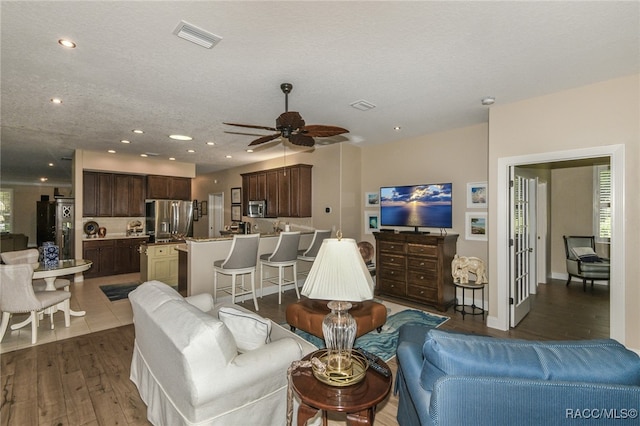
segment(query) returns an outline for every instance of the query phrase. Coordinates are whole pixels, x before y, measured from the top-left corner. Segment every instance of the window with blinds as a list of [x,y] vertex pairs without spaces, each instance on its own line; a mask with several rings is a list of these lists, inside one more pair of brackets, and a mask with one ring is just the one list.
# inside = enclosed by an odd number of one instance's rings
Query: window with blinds
[[13,206],[13,189],[0,189],[0,232],[12,232],[13,230],[12,214]]
[[606,165],[596,166],[594,170],[594,229],[594,234],[596,237],[596,242],[603,243],[609,243],[611,236],[611,207],[612,203],[611,178],[611,173],[610,166]]

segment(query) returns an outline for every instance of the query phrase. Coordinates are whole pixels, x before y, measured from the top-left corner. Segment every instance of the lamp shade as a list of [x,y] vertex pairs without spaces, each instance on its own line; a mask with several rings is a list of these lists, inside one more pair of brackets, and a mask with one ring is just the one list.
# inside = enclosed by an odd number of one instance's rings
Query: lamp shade
[[313,299],[358,302],[372,299],[374,285],[370,273],[363,260],[355,240],[343,238],[344,239],[327,238],[323,242],[304,284],[301,294]]

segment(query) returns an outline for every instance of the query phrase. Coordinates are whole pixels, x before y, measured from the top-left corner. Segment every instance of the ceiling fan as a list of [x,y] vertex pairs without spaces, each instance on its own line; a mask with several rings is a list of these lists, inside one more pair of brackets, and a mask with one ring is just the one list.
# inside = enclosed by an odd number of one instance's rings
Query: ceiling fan
[[[286,139],[291,143],[295,145],[311,147],[315,144],[314,137],[330,137],[350,132],[342,127],[323,125],[306,125],[299,112],[292,111],[288,111],[288,95],[291,91],[293,87],[291,83],[284,83],[279,86],[285,95],[285,112],[280,115],[276,120],[276,126],[274,127],[233,123],[223,123],[227,125],[266,130],[278,132],[270,135],[263,136],[251,142],[249,146],[259,145],[281,137]],[[247,133],[226,132],[226,133],[247,134]]]

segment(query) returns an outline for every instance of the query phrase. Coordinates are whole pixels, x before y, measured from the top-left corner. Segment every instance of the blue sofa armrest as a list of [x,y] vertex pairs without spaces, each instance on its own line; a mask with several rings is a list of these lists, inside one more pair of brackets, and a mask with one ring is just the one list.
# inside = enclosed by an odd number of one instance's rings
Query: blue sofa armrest
[[640,407],[640,387],[636,386],[538,380],[492,377],[446,376],[436,380],[430,401],[431,424],[439,426],[472,424],[476,426],[513,425],[573,425],[591,423],[603,425],[638,424],[638,411]]

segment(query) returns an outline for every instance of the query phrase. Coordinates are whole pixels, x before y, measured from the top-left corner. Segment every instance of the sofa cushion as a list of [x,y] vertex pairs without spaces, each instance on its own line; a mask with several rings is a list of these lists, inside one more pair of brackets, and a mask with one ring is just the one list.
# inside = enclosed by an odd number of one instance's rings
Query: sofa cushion
[[227,326],[234,338],[239,352],[247,352],[258,348],[270,342],[270,337],[272,324],[270,320],[262,317],[256,314],[243,311],[230,307],[221,307],[218,311],[219,319]]
[[533,379],[633,385],[640,385],[640,363],[636,354],[628,350],[621,344],[611,339],[579,341],[531,341],[511,339],[502,339],[480,336],[450,333],[439,330],[430,330],[423,347],[424,365],[421,374],[421,382],[424,390],[433,390],[434,383],[440,378],[447,375],[513,377]]

